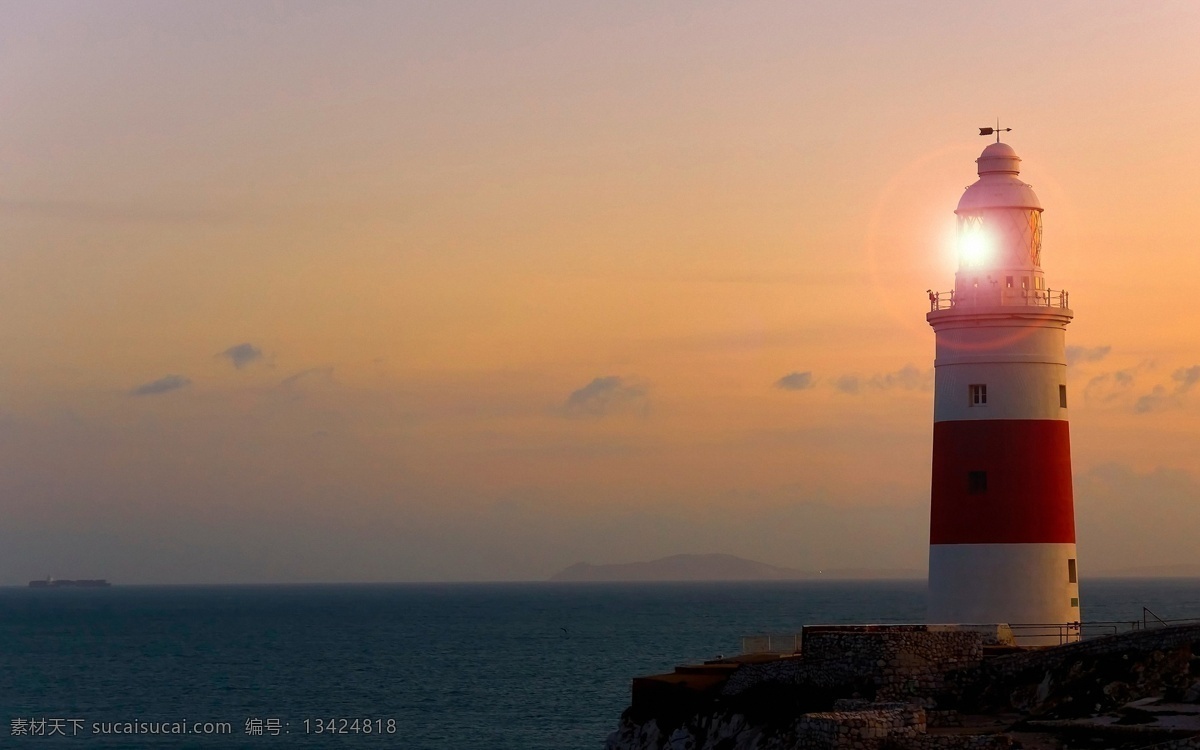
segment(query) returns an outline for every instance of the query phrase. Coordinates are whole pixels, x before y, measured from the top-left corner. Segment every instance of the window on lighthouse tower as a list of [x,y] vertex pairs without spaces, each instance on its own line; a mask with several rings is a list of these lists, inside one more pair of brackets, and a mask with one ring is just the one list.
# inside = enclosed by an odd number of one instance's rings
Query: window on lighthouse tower
[[987,492],[987,471],[968,471],[968,494],[982,494]]
[[987,388],[986,384],[971,384],[969,387],[969,405],[973,407],[980,406],[985,406],[987,403]]

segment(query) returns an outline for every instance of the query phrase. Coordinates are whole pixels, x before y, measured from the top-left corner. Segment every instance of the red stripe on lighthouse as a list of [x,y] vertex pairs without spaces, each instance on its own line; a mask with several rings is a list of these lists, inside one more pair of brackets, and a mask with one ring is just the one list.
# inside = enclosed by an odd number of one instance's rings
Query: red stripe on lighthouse
[[1075,536],[1068,422],[1059,420],[969,420],[936,422],[934,429],[930,544],[1075,543]]

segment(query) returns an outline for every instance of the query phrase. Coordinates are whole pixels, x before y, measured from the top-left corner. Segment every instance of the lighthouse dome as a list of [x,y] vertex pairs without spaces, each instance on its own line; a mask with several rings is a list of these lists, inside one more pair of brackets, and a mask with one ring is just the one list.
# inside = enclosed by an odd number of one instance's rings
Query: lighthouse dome
[[969,212],[990,208],[1018,208],[1042,210],[1042,206],[1031,186],[1018,179],[1020,159],[1013,148],[1007,144],[996,142],[988,145],[977,160],[979,179],[966,189],[959,202],[955,213]]
[[1015,175],[1019,173],[1019,166],[1020,159],[1013,148],[1005,143],[997,142],[988,145],[976,161],[979,175],[994,173],[1009,173]]

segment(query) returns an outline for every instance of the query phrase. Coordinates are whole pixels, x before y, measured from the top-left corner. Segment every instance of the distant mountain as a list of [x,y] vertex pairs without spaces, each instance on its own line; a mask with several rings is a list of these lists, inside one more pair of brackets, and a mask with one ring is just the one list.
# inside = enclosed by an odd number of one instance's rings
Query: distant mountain
[[726,554],[679,554],[651,561],[619,564],[596,565],[580,562],[553,575],[549,580],[563,582],[602,581],[616,582],[659,581],[730,581],[901,578],[923,577],[921,571],[869,569],[844,569],[817,571],[808,571],[774,566]]

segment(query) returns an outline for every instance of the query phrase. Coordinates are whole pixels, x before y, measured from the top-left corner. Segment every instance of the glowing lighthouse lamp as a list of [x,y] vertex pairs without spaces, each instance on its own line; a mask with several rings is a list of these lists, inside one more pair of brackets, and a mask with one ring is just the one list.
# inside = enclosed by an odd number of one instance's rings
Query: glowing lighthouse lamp
[[958,241],[961,264],[968,267],[982,267],[988,260],[990,247],[987,235],[980,224],[961,227]]
[[1041,205],[1031,187],[1017,178],[1020,158],[989,127],[980,133],[998,137],[977,159],[979,180],[966,189],[957,206],[959,261],[953,292],[931,292],[928,320],[936,335],[935,388],[929,571],[929,621],[937,623],[1003,623],[1040,626],[1013,629],[1020,645],[1048,645],[1078,638],[1079,603],[1066,386],[1065,329],[1073,316],[1066,292],[1047,289],[1041,265]]

